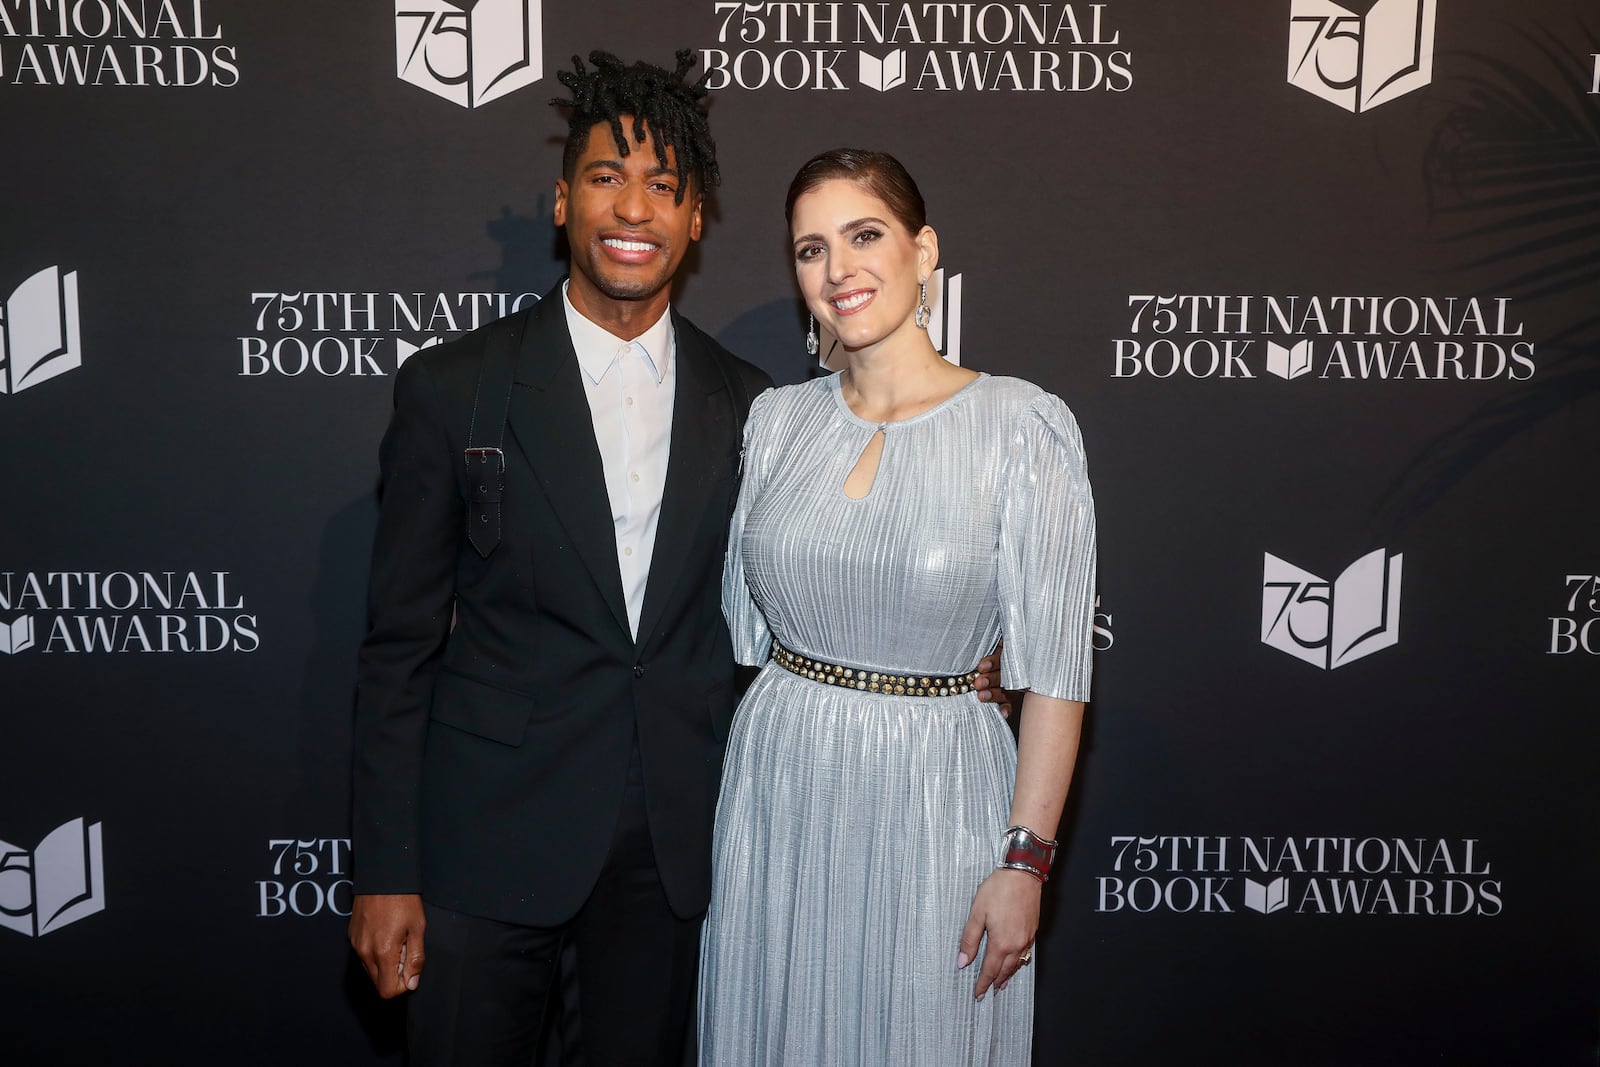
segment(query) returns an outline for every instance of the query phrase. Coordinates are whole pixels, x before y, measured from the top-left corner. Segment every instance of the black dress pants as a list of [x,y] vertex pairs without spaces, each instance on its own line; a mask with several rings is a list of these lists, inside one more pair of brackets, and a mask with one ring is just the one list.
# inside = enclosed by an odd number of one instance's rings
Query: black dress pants
[[646,819],[641,768],[635,747],[622,809],[607,861],[588,900],[570,921],[555,927],[529,927],[463,914],[426,903],[425,966],[418,990],[408,995],[407,1039],[410,1067],[532,1067],[549,1017],[564,948],[576,948],[579,1045],[585,1067],[681,1067],[694,999],[701,917],[681,919],[671,911],[659,879]]

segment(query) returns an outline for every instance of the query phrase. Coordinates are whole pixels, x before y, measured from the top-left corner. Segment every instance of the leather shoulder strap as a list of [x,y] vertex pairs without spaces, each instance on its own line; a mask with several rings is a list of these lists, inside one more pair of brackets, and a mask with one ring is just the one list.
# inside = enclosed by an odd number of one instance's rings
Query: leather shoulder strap
[[514,323],[508,322],[488,339],[479,372],[465,452],[468,492],[467,537],[481,557],[487,560],[501,540],[501,506],[505,483],[504,435],[511,395],[516,352],[527,316],[519,315]]

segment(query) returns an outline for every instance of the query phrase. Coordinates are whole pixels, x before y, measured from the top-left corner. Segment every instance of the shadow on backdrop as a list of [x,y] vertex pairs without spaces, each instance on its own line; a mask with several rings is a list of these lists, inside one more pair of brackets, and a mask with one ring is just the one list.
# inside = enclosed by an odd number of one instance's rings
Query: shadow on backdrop
[[1456,249],[1455,275],[1466,270],[1485,280],[1471,294],[1485,300],[1503,296],[1538,308],[1550,331],[1539,346],[1543,365],[1535,378],[1479,407],[1462,423],[1439,435],[1416,455],[1379,499],[1380,521],[1402,526],[1427,510],[1498,449],[1559,412],[1600,393],[1600,306],[1592,297],[1600,277],[1600,98],[1587,93],[1591,73],[1580,59],[1600,51],[1600,33],[1578,25],[1566,33],[1518,31],[1529,58],[1524,66],[1477,53],[1465,55],[1477,70],[1449,85],[1458,97],[1433,132],[1423,159],[1428,199],[1425,216],[1439,229],[1438,242]]

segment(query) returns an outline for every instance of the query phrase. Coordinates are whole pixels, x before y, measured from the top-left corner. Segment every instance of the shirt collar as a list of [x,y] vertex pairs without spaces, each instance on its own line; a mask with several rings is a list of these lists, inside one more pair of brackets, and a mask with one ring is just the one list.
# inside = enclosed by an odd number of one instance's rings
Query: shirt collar
[[671,325],[670,306],[653,324],[631,341],[616,336],[582,315],[573,305],[568,294],[569,281],[563,281],[562,295],[568,328],[580,366],[591,382],[598,383],[603,380],[619,354],[634,344],[640,348],[659,386],[669,371],[675,348],[675,337]]

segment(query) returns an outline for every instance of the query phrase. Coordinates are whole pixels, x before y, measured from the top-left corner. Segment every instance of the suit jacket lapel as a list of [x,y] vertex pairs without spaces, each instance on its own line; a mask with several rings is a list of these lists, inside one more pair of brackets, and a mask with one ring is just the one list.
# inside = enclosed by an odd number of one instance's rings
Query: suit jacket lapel
[[568,536],[570,544],[590,572],[606,606],[627,636],[629,626],[616,552],[615,534],[601,459],[572,341],[566,323],[559,284],[532,308],[518,355],[508,421],[519,447],[548,497]]
[[[673,316],[678,364],[668,469],[639,626],[639,645],[645,644],[654,631],[686,570],[680,563],[707,517],[706,510],[718,482],[731,474],[732,460],[737,453],[726,381],[695,329],[685,327],[674,309]],[[726,537],[726,514],[715,517]]]

